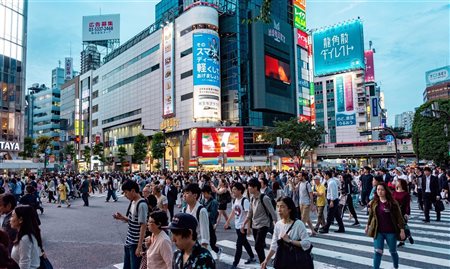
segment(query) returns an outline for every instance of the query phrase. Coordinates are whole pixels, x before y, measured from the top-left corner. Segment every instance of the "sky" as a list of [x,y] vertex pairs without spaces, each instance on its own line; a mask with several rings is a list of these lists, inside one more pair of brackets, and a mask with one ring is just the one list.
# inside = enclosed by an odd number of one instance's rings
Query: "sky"
[[[364,25],[365,48],[368,49],[370,39],[376,51],[374,55],[375,78],[385,96],[385,105],[388,111],[388,125],[394,125],[394,115],[407,111],[412,111],[423,103],[423,92],[425,88],[425,72],[443,66],[450,65],[450,3],[446,0],[378,0],[374,1],[370,0],[307,0],[307,28],[313,29],[331,25],[344,21],[360,17]],[[122,44],[154,22],[155,5],[159,1],[131,0],[29,0],[28,21],[27,66],[27,87],[35,83],[51,85],[51,70],[58,66],[61,60],[61,67],[64,67],[64,57],[74,57],[74,69],[80,71],[80,53],[82,49],[81,26],[83,16],[120,13],[120,39]]]

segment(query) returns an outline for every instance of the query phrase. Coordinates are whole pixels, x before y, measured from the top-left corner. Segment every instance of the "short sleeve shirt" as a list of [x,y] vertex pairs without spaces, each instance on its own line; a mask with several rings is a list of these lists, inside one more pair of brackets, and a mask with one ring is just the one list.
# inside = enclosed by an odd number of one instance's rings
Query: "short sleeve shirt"
[[300,183],[299,188],[299,204],[302,205],[310,205],[311,203],[310,196],[310,192],[312,192],[311,184],[307,181],[304,181]]
[[[244,197],[243,196],[240,200],[236,199],[233,205],[233,208],[235,216],[235,227],[236,229],[240,229],[243,225],[245,221],[245,216],[244,212],[246,212],[248,213],[250,207],[250,203],[248,199]],[[242,209],[242,203],[244,207]],[[243,203],[242,200],[242,199],[244,199]]]
[[180,250],[175,251],[173,258],[173,269],[215,269],[216,267],[215,262],[210,252],[206,249],[200,246],[200,245],[197,241],[194,246],[191,254],[186,262],[187,263],[183,263],[183,257],[184,253]]

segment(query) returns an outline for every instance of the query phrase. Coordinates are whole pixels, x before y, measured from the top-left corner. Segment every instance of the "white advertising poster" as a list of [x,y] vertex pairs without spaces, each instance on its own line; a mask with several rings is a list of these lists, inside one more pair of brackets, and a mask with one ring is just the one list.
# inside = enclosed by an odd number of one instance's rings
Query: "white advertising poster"
[[194,86],[194,118],[199,119],[203,118],[210,119],[216,119],[220,120],[221,116],[220,88],[216,86],[206,85],[201,86]]
[[174,56],[174,48],[173,22],[164,27],[163,32],[163,38],[162,42],[163,46],[163,96],[163,117],[169,117],[174,116]]
[[66,57],[65,60],[65,80],[69,80],[72,79],[73,73],[73,58],[69,57]]
[[110,14],[108,15],[87,16],[83,16],[82,25],[82,38],[83,42],[93,41],[97,41],[110,40],[120,39],[120,14]]

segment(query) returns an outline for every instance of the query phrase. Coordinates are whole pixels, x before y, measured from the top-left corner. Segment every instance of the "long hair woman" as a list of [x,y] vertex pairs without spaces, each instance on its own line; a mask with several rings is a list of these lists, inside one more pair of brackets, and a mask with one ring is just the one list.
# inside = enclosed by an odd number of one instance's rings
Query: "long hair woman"
[[[409,227],[406,225],[408,221],[410,214],[410,206],[411,198],[410,194],[408,190],[408,184],[406,180],[404,179],[399,178],[396,185],[396,190],[393,194],[393,197],[399,204],[401,211],[403,217],[405,222],[405,234],[406,238],[408,238],[410,243],[414,245],[414,240],[411,234]],[[400,241],[397,246],[400,247],[404,245],[404,241]]]
[[[261,264],[261,269],[267,268],[266,267],[271,260],[271,258],[275,255],[278,246],[276,242],[280,239],[295,246],[302,247],[305,251],[310,249],[311,245],[308,233],[304,224],[301,220],[297,219],[297,213],[295,205],[293,201],[290,197],[280,197],[277,201],[277,212],[281,219],[275,224],[274,231],[271,244],[269,253],[265,259]],[[290,228],[290,230],[287,234],[287,232]]]
[[383,253],[384,243],[386,240],[392,259],[394,268],[399,268],[399,256],[397,252],[397,240],[405,240],[404,221],[400,207],[397,201],[394,199],[388,186],[384,182],[378,184],[376,188],[376,192],[370,205],[368,223],[365,229],[365,231],[369,236],[374,238],[374,248],[373,269],[379,269]]
[[16,207],[13,212],[10,221],[11,227],[18,231],[16,239],[13,245],[11,256],[18,264],[21,269],[37,269],[40,265],[40,257],[43,249],[41,235],[36,216],[37,214],[35,210],[30,206],[26,205]]
[[164,230],[161,228],[168,225],[168,220],[167,213],[163,211],[155,211],[150,214],[147,226],[152,233],[150,237],[146,239],[147,253],[146,252],[147,262],[147,269],[172,269],[172,258],[173,256],[171,240]]

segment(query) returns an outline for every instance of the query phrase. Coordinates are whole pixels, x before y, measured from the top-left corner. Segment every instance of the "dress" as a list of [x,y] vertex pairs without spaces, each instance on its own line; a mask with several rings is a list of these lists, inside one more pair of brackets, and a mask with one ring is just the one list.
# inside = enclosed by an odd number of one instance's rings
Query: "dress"
[[67,198],[67,190],[65,184],[60,183],[58,186],[59,196],[61,201],[65,201]]

